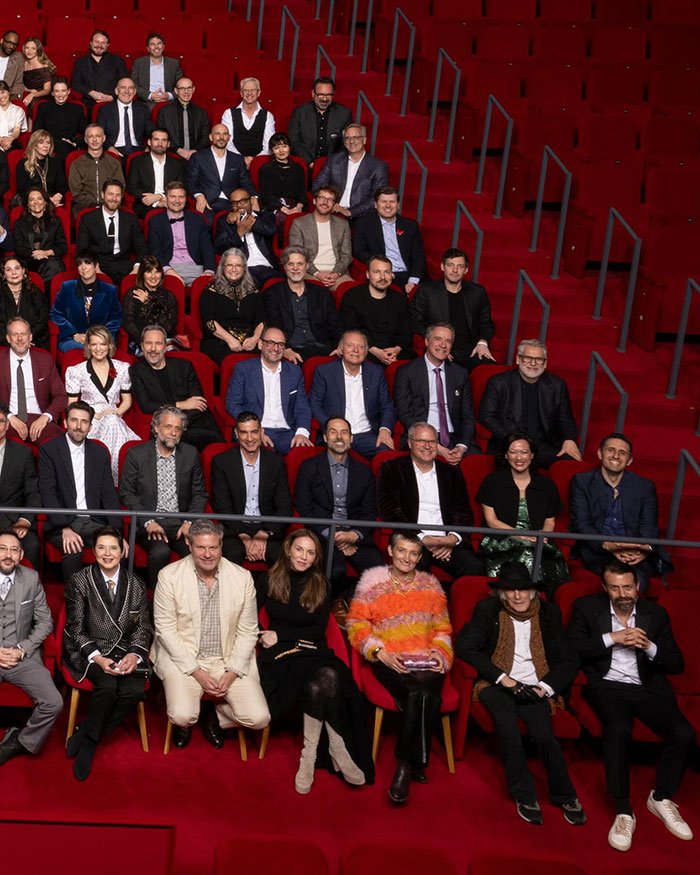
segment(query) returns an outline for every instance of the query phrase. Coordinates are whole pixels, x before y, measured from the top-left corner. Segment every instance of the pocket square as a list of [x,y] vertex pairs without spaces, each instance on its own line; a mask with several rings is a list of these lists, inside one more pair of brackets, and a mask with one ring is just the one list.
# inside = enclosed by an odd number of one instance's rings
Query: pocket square
[[295,394],[299,391],[295,389],[289,392],[290,396],[291,394]]
[[33,599],[29,599],[29,600],[22,601],[20,606],[33,603]]

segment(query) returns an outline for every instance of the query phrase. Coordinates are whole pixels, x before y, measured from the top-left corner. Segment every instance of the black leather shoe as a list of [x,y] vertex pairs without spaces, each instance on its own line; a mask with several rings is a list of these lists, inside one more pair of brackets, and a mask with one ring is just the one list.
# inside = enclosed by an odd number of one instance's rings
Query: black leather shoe
[[83,739],[82,726],[80,725],[75,728],[74,734],[68,739],[66,747],[66,753],[68,758],[75,758],[79,752]]
[[423,768],[412,768],[410,776],[411,780],[421,784],[427,784],[428,780]]
[[221,749],[224,745],[224,734],[219,723],[215,708],[211,707],[206,709],[205,713],[202,716],[201,726],[203,734],[208,743],[216,749]]
[[27,754],[28,750],[22,745],[18,738],[20,730],[16,727],[10,727],[6,732],[0,747],[0,766],[5,764],[9,760],[21,755]]
[[397,805],[404,804],[407,800],[409,796],[409,785],[411,774],[411,768],[410,764],[402,760],[398,760],[392,783],[389,789],[388,794],[391,801]]
[[90,776],[92,763],[95,753],[97,745],[92,739],[86,737],[81,744],[80,749],[73,766],[73,771],[75,778],[79,781],[84,781]]
[[179,749],[184,749],[189,743],[191,739],[192,729],[190,726],[184,727],[173,725],[172,736],[172,744]]

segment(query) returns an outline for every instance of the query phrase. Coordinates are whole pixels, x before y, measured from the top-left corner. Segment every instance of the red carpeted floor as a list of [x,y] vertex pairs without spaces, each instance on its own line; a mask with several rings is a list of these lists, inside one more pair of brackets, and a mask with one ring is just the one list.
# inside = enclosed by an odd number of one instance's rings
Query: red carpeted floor
[[[602,763],[596,751],[584,741],[565,744],[573,780],[590,819],[586,826],[574,829],[548,801],[543,769],[532,760],[546,823],[540,828],[521,822],[506,794],[495,739],[470,728],[466,758],[458,763],[455,776],[448,773],[443,748],[436,740],[426,786],[412,785],[410,802],[403,808],[392,808],[386,794],[393,770],[394,720],[388,715],[378,758],[377,781],[373,787],[351,788],[325,771],[318,771],[311,794],[299,797],[293,786],[300,742],[291,725],[273,727],[265,760],[257,759],[258,735],[248,734],[248,763],[241,762],[236,736],[231,734],[221,752],[211,748],[196,729],[189,748],[162,755],[165,726],[164,711],[148,708],[151,753],[142,753],[134,718],[98,751],[92,776],[82,785],[74,780],[63,746],[67,716],[65,711],[41,754],[37,759],[20,758],[5,765],[0,772],[3,802],[0,814],[21,810],[49,818],[91,817],[96,820],[171,821],[176,825],[175,875],[210,875],[216,843],[233,835],[251,833],[309,837],[321,847],[328,858],[332,875],[338,872],[338,857],[345,849],[362,840],[410,841],[443,848],[464,874],[471,854],[485,851],[522,856],[537,855],[574,861],[591,873],[612,873],[630,865],[654,872],[696,872],[700,834],[700,778],[689,770],[677,800],[698,838],[693,842],[683,842],[670,835],[659,821],[646,810],[645,799],[653,783],[654,748],[639,747],[632,775],[632,798],[638,820],[632,851],[624,855],[610,849],[605,838],[614,814],[605,793]],[[75,864],[58,860],[51,875],[95,872],[95,861],[78,860]],[[257,869],[257,875],[285,870],[281,859],[277,869]],[[131,875],[148,875],[139,871],[137,862]],[[22,875],[36,875],[28,866]]]

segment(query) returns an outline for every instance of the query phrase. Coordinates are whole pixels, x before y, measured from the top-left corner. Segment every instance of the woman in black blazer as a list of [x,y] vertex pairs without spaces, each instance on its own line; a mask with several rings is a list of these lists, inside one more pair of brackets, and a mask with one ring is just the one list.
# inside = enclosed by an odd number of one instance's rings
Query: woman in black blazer
[[60,206],[68,187],[62,161],[55,156],[53,139],[47,130],[37,129],[32,133],[26,148],[24,158],[17,166],[17,196],[23,199],[30,187],[39,187],[46,191],[54,206]]
[[38,186],[31,186],[24,197],[25,211],[17,220],[14,227],[15,249],[20,258],[25,262],[29,269],[39,274],[48,290],[52,277],[66,269],[63,258],[67,251],[67,243],[61,220],[55,215],[53,205],[45,190]]
[[[34,346],[49,350],[48,314],[49,308],[48,297],[31,282],[24,266],[17,256],[11,255],[5,258],[0,279],[0,323],[3,327],[13,318],[18,316],[28,320],[32,333]],[[4,329],[0,338],[0,345],[7,345]]]

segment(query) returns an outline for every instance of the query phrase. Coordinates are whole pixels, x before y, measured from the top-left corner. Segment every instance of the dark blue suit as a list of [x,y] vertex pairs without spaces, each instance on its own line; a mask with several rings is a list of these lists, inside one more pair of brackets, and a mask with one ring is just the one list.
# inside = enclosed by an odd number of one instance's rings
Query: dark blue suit
[[[101,107],[98,111],[97,122],[104,130],[106,138],[104,148],[106,150],[114,146],[119,135],[120,122],[119,111],[124,111],[124,106],[116,100]],[[154,127],[150,113],[145,104],[135,101],[131,103],[133,122],[133,127],[136,138],[136,142],[128,152],[124,152],[124,147],[116,147],[124,154],[141,149]]]
[[[252,195],[257,195],[256,189],[246,167],[244,158],[240,155],[229,151],[226,153],[223,179],[220,178],[214,156],[211,148],[205,148],[192,155],[186,169],[187,190],[190,195],[203,194],[212,210],[204,211],[210,224],[216,212],[230,209],[229,197],[232,191],[242,187]],[[219,197],[222,191],[226,198]]]
[[[388,389],[383,369],[379,366],[366,361],[362,365],[362,386],[365,412],[372,430],[353,435],[353,449],[368,457],[375,455],[378,451],[376,444],[377,435],[380,428],[385,428],[392,432],[396,419],[396,413]],[[310,394],[310,401],[313,416],[323,425],[333,415],[345,416],[346,404],[344,369],[342,359],[316,367]]]
[[[265,429],[265,433],[273,442],[275,451],[285,454],[289,451],[292,438],[300,427],[309,433],[311,426],[311,412],[305,390],[303,375],[300,367],[285,360],[281,360],[280,386],[282,411],[289,426],[289,429]],[[261,359],[254,358],[242,361],[235,366],[226,397],[226,410],[234,418],[246,410],[254,412],[262,419],[265,401]]]
[[121,324],[122,310],[115,286],[98,280],[88,318],[86,312],[84,298],[75,295],[79,280],[75,279],[66,281],[61,285],[49,315],[50,320],[59,328],[58,348],[63,351],[83,346],[72,339],[73,335],[85,333],[90,325],[103,325],[111,332],[115,339]]
[[[185,237],[188,251],[195,264],[201,265],[204,270],[216,271],[216,259],[210,233],[206,224],[197,213],[190,211],[184,211]],[[170,221],[166,211],[162,211],[153,216],[149,221],[147,242],[149,251],[158,257],[164,266],[169,266],[173,255],[173,238]]]
[[[354,179],[350,195],[349,207],[351,219],[355,219],[362,215],[374,211],[375,207],[374,194],[377,188],[389,183],[388,165],[383,161],[367,153],[363,157]],[[348,156],[346,152],[338,152],[329,156],[326,162],[321,170],[315,183],[315,191],[325,185],[330,184],[335,185],[343,194],[347,182],[348,170]]]

